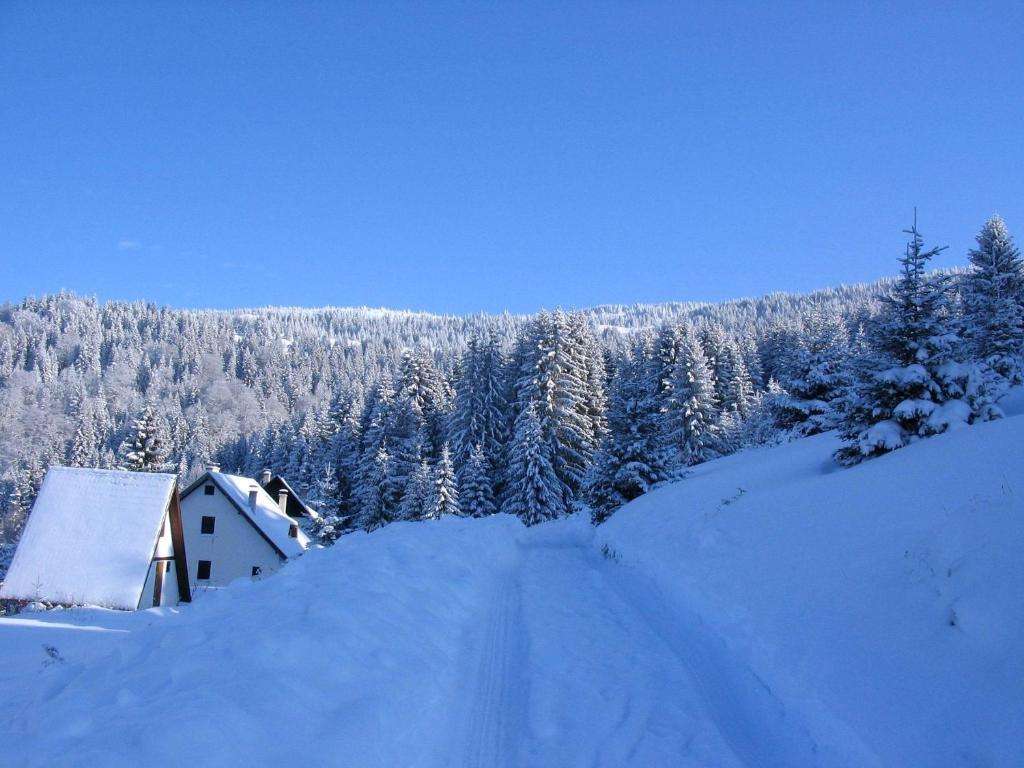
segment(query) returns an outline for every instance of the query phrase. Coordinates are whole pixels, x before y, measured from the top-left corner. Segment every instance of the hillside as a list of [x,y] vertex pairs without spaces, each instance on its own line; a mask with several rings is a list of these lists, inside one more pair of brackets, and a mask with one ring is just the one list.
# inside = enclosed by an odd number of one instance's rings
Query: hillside
[[1018,487],[1024,456],[1024,418],[1014,417],[935,437],[846,471],[831,463],[832,435],[740,453],[696,467],[691,476],[625,506],[596,531],[578,517],[525,529],[512,517],[394,524],[375,532],[348,535],[331,549],[311,552],[273,578],[200,595],[192,606],[127,614],[95,610],[58,611],[0,619],[0,748],[8,765],[289,764],[372,766],[522,765],[563,766],[1012,766],[1024,761],[1024,621],[1019,606],[1024,587],[1024,489]]

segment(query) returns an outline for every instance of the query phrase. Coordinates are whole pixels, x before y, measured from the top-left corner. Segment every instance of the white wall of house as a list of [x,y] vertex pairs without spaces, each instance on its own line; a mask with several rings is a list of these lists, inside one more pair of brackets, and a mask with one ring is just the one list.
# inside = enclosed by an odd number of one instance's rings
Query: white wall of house
[[[156,570],[159,567],[164,569],[161,591],[160,606],[177,605],[180,599],[177,581],[176,565],[173,560],[155,560],[150,565],[138,608],[145,609],[154,606]],[[169,514],[165,513],[159,538],[155,550],[154,558],[166,558],[173,557],[174,553]]]
[[[258,567],[263,575],[268,575],[278,570],[284,562],[277,552],[213,482],[205,484],[213,487],[213,495],[207,495],[204,486],[199,486],[181,501],[181,508],[189,581],[193,588],[225,586],[238,577],[252,577],[253,567]],[[210,579],[198,580],[200,561],[209,561],[211,565]],[[204,516],[214,517],[214,534],[202,534],[202,520]]]

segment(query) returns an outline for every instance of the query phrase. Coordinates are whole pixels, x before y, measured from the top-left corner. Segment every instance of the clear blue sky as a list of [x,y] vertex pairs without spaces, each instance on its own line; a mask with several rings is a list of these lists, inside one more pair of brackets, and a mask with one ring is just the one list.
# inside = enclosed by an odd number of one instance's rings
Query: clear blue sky
[[577,3],[22,2],[0,1],[0,301],[60,290],[192,307],[366,305],[458,312],[676,300],[715,300],[782,290],[801,291],[893,273],[914,204],[928,244],[950,244],[941,264],[961,264],[980,224],[996,210],[1024,242],[1024,3]]

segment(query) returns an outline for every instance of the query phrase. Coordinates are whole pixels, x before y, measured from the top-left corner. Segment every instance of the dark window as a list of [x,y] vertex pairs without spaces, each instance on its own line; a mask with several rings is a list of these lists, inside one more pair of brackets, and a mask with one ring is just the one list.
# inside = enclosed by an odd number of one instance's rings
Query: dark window
[[211,569],[212,562],[207,560],[198,560],[197,579],[202,580],[206,580],[210,579]]
[[213,534],[215,529],[215,517],[211,516],[203,516],[201,522],[201,534]]
[[165,572],[169,572],[171,567],[171,562],[169,561],[166,562]]
[[214,495],[215,491],[215,486],[211,484],[207,484],[204,488],[205,495]]
[[290,525],[288,535],[292,538],[297,538],[298,530],[298,525]]
[[252,569],[252,576],[257,576],[261,575],[261,567],[259,566],[253,566]]

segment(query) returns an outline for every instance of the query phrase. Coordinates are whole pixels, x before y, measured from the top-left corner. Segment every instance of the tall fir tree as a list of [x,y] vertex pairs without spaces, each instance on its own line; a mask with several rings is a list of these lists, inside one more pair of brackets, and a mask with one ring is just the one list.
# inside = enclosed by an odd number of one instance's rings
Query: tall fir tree
[[436,506],[434,499],[435,492],[432,473],[426,460],[422,460],[410,475],[406,484],[399,507],[397,518],[401,520],[413,521],[435,518]]
[[998,216],[993,216],[985,224],[977,236],[977,248],[971,249],[968,255],[971,267],[961,280],[961,293],[966,335],[975,358],[987,363],[996,374],[1012,384],[1024,383],[1024,366],[1021,361],[1024,354],[1024,264],[1004,221]]
[[164,472],[173,471],[174,464],[169,461],[170,452],[168,428],[163,418],[157,411],[156,405],[151,401],[146,403],[142,412],[134,421],[128,436],[122,446],[121,455],[121,466],[129,471],[146,472]]
[[840,421],[839,405],[849,383],[849,336],[844,320],[835,312],[816,306],[804,317],[802,334],[793,340],[794,347],[790,352],[790,363],[777,385],[768,396],[770,408],[778,427],[796,436],[809,436],[834,429]]
[[916,224],[905,232],[912,236],[900,261],[901,273],[891,292],[878,298],[883,306],[871,330],[872,362],[860,367],[863,377],[848,400],[841,428],[846,445],[837,451],[836,457],[841,463],[850,464],[902,447],[915,440],[944,431],[953,423],[969,423],[979,416],[987,417],[992,413],[973,402],[962,381],[963,375],[953,359],[959,343],[949,311],[950,289],[948,276],[927,274],[928,262],[944,248],[926,249]]
[[501,512],[517,516],[528,526],[565,515],[567,511],[562,484],[555,473],[551,453],[551,443],[544,436],[539,418],[536,413],[536,405],[531,404],[520,414],[509,453],[506,492],[501,508]]
[[460,506],[464,515],[472,517],[486,517],[496,512],[493,488],[491,480],[492,470],[482,446],[478,444],[471,451],[467,461],[463,464],[458,474],[460,498]]
[[608,422],[609,428],[594,463],[587,494],[595,524],[602,522],[619,506],[640,496],[668,477],[660,440],[661,415],[658,399],[658,372],[663,362],[654,352],[651,338],[644,337],[635,344],[632,351],[623,357],[613,381],[609,399]]
[[713,373],[703,346],[691,331],[681,337],[677,357],[670,371],[660,427],[662,448],[666,467],[678,474],[687,467],[712,458],[720,447],[720,421]]
[[461,516],[461,512],[456,474],[452,462],[449,446],[446,442],[442,447],[441,452],[433,472],[433,517],[439,518],[445,515],[452,515]]

